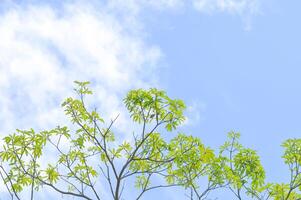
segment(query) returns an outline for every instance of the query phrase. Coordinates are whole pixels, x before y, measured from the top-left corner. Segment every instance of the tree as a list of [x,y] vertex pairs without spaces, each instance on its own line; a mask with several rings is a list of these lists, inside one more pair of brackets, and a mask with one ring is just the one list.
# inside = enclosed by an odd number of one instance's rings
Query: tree
[[[74,126],[59,126],[53,129],[37,132],[33,129],[27,130],[19,130],[3,138],[4,142],[3,148],[0,153],[0,176],[9,194],[12,199],[22,199],[20,192],[28,192],[27,196],[33,200],[36,191],[41,190],[47,187],[63,195],[75,197],[82,199],[108,199],[121,200],[124,193],[125,185],[135,185],[137,192],[132,199],[141,199],[145,193],[159,188],[180,187],[190,191],[189,198],[201,200],[206,199],[211,192],[218,189],[223,189],[231,191],[236,199],[243,199],[247,196],[257,199],[274,199],[278,200],[300,199],[301,179],[300,171],[301,157],[301,139],[293,139],[285,141],[283,145],[285,152],[283,157],[290,170],[290,184],[265,183],[265,172],[256,151],[244,147],[238,142],[240,135],[235,132],[228,133],[228,140],[220,148],[219,153],[204,145],[199,138],[180,133],[173,137],[167,132],[175,132],[185,119],[184,113],[185,105],[183,101],[176,99],[171,99],[165,92],[153,88],[148,90],[139,89],[130,91],[124,99],[124,103],[134,123],[137,123],[142,131],[133,133],[131,138],[123,140],[114,133],[114,126],[118,116],[113,119],[107,125],[96,109],[90,109],[85,103],[85,96],[93,94],[88,86],[90,82],[81,82],[75,81],[77,98],[68,98],[61,104]],[[50,162],[46,163],[47,152],[51,152],[55,159]],[[110,197],[105,196],[108,190]]]
[[[109,126],[105,127],[104,121],[95,110],[89,111],[85,104],[85,96],[93,93],[87,86],[89,82],[75,82],[77,86],[75,90],[79,98],[67,98],[62,105],[72,122],[77,128],[75,132],[70,134],[70,128],[58,126],[54,129],[37,133],[32,129],[28,131],[17,130],[15,133],[4,138],[5,143],[4,148],[0,155],[2,163],[2,177],[11,196],[20,199],[18,195],[25,187],[30,186],[30,195],[33,200],[34,190],[39,190],[42,186],[47,186],[62,194],[89,199],[101,199],[101,192],[97,187],[97,179],[101,176],[106,180],[113,199],[121,199],[124,183],[128,179],[135,176],[136,187],[141,190],[137,200],[147,191],[162,187],[170,187],[177,184],[151,185],[151,178],[155,176],[167,177],[165,173],[170,162],[176,158],[173,152],[174,146],[166,142],[158,131],[159,127],[164,127],[166,131],[174,131],[185,119],[183,113],[185,106],[181,100],[171,99],[162,91],[151,89],[147,91],[142,89],[130,91],[124,101],[133,121],[141,125],[142,129],[141,134],[133,134],[132,142],[125,141],[119,144],[120,140],[116,140],[112,128],[118,116],[110,122]],[[56,151],[58,159],[43,169],[40,161],[47,145],[51,145]],[[61,144],[63,140],[69,145],[69,149],[64,149]]]
[[270,184],[269,189],[270,195],[273,199],[278,200],[290,200],[301,199],[301,194],[297,192],[299,190],[300,193],[301,189],[301,139],[287,139],[282,145],[285,149],[283,157],[285,164],[287,164],[289,169],[290,175],[290,181],[288,184],[282,183]]

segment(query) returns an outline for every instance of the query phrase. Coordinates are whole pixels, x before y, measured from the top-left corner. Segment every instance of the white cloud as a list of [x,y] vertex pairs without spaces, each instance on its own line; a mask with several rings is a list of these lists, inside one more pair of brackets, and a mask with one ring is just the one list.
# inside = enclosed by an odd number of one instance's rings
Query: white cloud
[[259,6],[260,0],[158,0],[154,1],[148,0],[111,0],[110,5],[116,9],[117,8],[124,10],[132,11],[132,13],[137,13],[143,9],[148,7],[161,10],[166,9],[164,10],[170,9],[189,8],[191,4],[193,8],[200,12],[208,14],[212,14],[217,12],[221,12],[235,14],[240,14],[240,15],[248,13],[249,14],[258,14],[260,5]]
[[143,12],[146,8],[152,8],[156,10],[181,10],[179,11],[195,10],[203,14],[209,15],[213,15],[219,13],[235,15],[241,18],[244,24],[246,30],[251,29],[252,18],[257,15],[261,14],[260,6],[261,0],[158,0],[154,1],[148,0],[114,0],[110,1],[111,8],[115,10],[121,10],[125,13],[125,17],[130,11],[131,15],[130,16],[136,15]]
[[207,14],[222,13],[226,13],[239,16],[242,20],[244,24],[244,29],[248,31],[251,30],[252,26],[252,20],[253,16],[260,14],[260,1],[258,0],[193,0],[193,5],[195,9],[202,13]]
[[[249,28],[249,14],[254,14],[258,12],[258,0],[194,0],[190,1],[176,0],[161,0],[155,1],[143,0],[139,1],[133,0],[113,0],[103,5],[99,6],[95,3],[88,4],[81,0],[63,4],[58,8],[45,4],[24,4],[20,6],[8,3],[7,9],[1,14],[0,23],[0,93],[1,97],[0,102],[0,122],[4,125],[0,127],[0,132],[11,132],[13,128],[35,126],[43,127],[53,125],[62,120],[61,111],[58,107],[63,98],[70,94],[73,80],[91,80],[96,86],[97,102],[101,102],[100,108],[105,114],[114,113],[121,108],[120,99],[131,88],[146,85],[155,77],[146,78],[153,71],[161,55],[159,48],[144,42],[142,34],[142,26],[137,18],[137,14],[143,9],[148,6],[158,9],[165,9],[178,8],[191,2],[198,11],[207,13],[224,12],[242,15],[247,22],[245,28]],[[118,16],[123,11],[122,17]]]
[[[92,82],[95,95],[87,101],[96,106],[104,118],[108,120],[121,112],[116,127],[124,133],[132,134],[130,131],[123,131],[128,127],[127,114],[124,110],[122,99],[128,90],[138,87],[147,87],[156,84],[155,70],[161,55],[160,48],[146,43],[137,30],[141,28],[137,22],[132,20],[124,21],[119,20],[116,16],[110,13],[108,7],[100,7],[78,1],[72,4],[64,3],[60,9],[45,4],[10,5],[0,16],[0,112],[0,134],[1,138],[5,135],[11,133],[17,128],[24,129],[33,128],[38,130],[52,128],[60,124],[64,125],[68,121],[65,117],[60,105],[64,98],[73,94],[73,80],[88,80]],[[6,189],[0,186],[0,192]]]
[[112,6],[116,8],[120,8],[125,9],[125,8],[130,9],[133,11],[139,11],[143,8],[145,8],[147,7],[161,10],[166,9],[174,9],[179,8],[185,4],[185,1],[181,0],[154,0],[156,1],[150,0],[112,0],[108,3]]
[[[128,29],[136,29],[135,24],[122,24],[103,9],[94,9],[86,5],[80,4],[65,4],[61,12],[47,5],[14,7],[9,9],[1,15],[0,24],[1,35],[0,40],[0,93],[1,97],[0,104],[1,115],[0,120],[4,126],[0,127],[1,132],[11,131],[17,127],[45,127],[59,123],[61,113],[58,107],[62,99],[72,92],[73,80],[90,80],[95,84],[96,102],[101,102],[100,109],[105,115],[119,110],[121,106],[120,101],[124,94],[131,88],[142,87],[148,84],[144,78],[148,76],[144,71],[153,71],[160,56],[160,51],[157,47],[146,44],[139,35],[128,34]],[[148,80],[154,79],[151,76]]]
[[144,3],[150,5],[148,6],[152,6],[158,9],[165,9],[167,8],[176,9],[183,6],[185,1],[181,0],[161,0],[153,1],[145,0]]
[[259,8],[259,4],[258,0],[194,0],[193,3],[196,9],[200,11],[201,12],[209,13],[216,12],[226,12],[234,14],[239,14],[248,13],[255,14],[257,13]]
[[194,101],[189,104],[188,105],[186,111],[186,115],[187,117],[184,124],[186,127],[186,125],[190,126],[194,126],[198,124],[204,120],[204,116],[203,114],[206,109],[206,104],[202,103],[198,101]]

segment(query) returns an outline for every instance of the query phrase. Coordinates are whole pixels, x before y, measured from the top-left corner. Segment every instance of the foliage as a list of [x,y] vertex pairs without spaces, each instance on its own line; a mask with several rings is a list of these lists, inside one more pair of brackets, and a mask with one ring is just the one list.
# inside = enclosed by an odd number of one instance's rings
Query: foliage
[[228,187],[238,199],[242,199],[242,190],[246,190],[246,194],[254,198],[259,198],[256,192],[264,185],[265,177],[265,172],[261,163],[259,157],[255,151],[251,149],[243,147],[238,141],[240,134],[235,132],[230,132],[228,135],[228,140],[221,146],[220,151],[220,155],[222,158],[225,153],[229,155],[223,159],[226,164],[224,164],[224,172],[228,185]]
[[75,81],[77,98],[69,97],[61,104],[65,112],[74,126],[59,126],[54,129],[36,132],[32,129],[28,130],[19,130],[3,138],[4,144],[0,152],[0,175],[11,199],[21,199],[20,192],[28,192],[30,199],[34,199],[34,193],[47,187],[63,195],[85,199],[105,199],[110,197],[105,196],[108,190],[112,199],[117,200],[122,199],[124,192],[129,186],[125,187],[126,182],[134,182],[137,192],[135,199],[141,199],[146,192],[159,188],[174,187],[181,187],[191,193],[187,196],[191,199],[207,199],[209,194],[214,190],[221,189],[230,190],[233,194],[233,198],[243,199],[247,196],[256,199],[292,200],[301,199],[300,191],[301,187],[301,139],[289,139],[283,143],[284,151],[283,160],[288,166],[290,174],[290,183],[265,183],[265,172],[256,151],[245,147],[239,143],[240,134],[235,132],[229,132],[227,141],[220,147],[219,153],[204,145],[199,138],[181,133],[169,135],[169,132],[174,132],[185,120],[184,111],[186,106],[182,100],[169,98],[165,92],[153,88],[148,90],[139,89],[130,91],[124,99],[124,103],[133,122],[141,128],[140,132],[134,132],[131,138],[124,139],[120,134],[115,134],[114,128],[118,115],[107,124],[96,109],[90,109],[85,103],[85,97],[92,94],[88,82],[81,82]]
[[283,156],[284,161],[287,165],[289,169],[290,173],[290,182],[287,184],[283,183],[277,184],[272,184],[270,187],[270,191],[271,197],[276,200],[290,200],[301,199],[301,194],[297,192],[299,191],[300,193],[301,189],[301,139],[287,139],[282,145],[285,149]]

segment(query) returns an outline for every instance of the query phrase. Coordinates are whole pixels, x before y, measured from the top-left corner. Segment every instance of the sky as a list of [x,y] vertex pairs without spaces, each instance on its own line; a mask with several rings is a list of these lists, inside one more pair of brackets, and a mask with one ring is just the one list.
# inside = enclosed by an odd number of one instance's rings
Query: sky
[[[60,104],[65,97],[72,94],[73,80],[90,80],[95,94],[91,103],[96,105],[107,120],[121,112],[117,127],[122,131],[128,130],[128,117],[122,103],[122,98],[130,89],[155,87],[165,90],[171,97],[183,99],[188,107],[186,113],[188,118],[184,126],[180,127],[180,131],[200,137],[205,144],[216,148],[226,140],[227,132],[233,130],[242,133],[241,141],[245,146],[256,149],[266,170],[268,181],[284,182],[288,180],[288,171],[281,158],[282,152],[281,144],[285,139],[300,137],[301,131],[301,78],[301,58],[299,54],[301,50],[300,1],[294,0],[289,2],[272,0],[123,0],[93,0],[89,1],[73,0],[3,0],[0,4],[0,130],[1,136],[11,133],[17,128],[34,128],[38,130],[47,129],[67,120],[64,116]],[[168,199],[184,198],[165,191],[161,192]]]

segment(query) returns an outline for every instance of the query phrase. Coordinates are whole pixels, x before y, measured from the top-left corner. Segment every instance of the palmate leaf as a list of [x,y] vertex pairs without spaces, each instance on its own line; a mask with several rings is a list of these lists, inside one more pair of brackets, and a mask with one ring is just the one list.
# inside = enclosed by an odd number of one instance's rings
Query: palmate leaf
[[155,121],[156,123],[162,122],[166,122],[165,126],[166,130],[171,131],[175,129],[185,120],[184,114],[183,113],[186,106],[183,101],[175,99],[175,100],[169,98],[164,91],[162,91],[152,88],[153,89],[145,90],[141,89],[135,90],[130,91],[124,100],[124,102],[133,120],[134,121],[139,123],[144,122],[150,123]]
[[45,170],[46,176],[47,174],[47,179],[48,179],[50,183],[56,183],[59,179],[59,174],[55,168],[56,167],[54,167],[50,165],[47,166],[49,167]]

